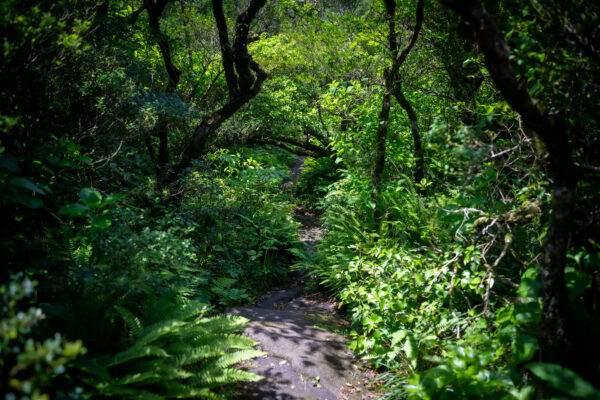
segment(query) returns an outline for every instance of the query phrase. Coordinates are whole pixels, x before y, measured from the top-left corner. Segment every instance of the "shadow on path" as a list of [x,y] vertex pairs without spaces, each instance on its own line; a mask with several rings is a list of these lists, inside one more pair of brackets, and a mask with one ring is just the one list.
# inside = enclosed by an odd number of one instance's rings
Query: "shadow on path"
[[[245,334],[258,342],[260,349],[268,353],[264,357],[244,362],[242,368],[266,377],[262,381],[240,384],[240,399],[308,400],[319,399],[335,400],[350,399],[369,399],[376,398],[364,388],[365,376],[359,369],[353,354],[346,346],[346,339],[341,335],[320,327],[324,325],[342,328],[348,323],[338,314],[335,305],[320,294],[303,294],[305,278],[302,273],[295,272],[291,274],[293,281],[287,289],[275,291],[255,306],[227,308],[226,313],[243,316],[250,319]],[[299,237],[309,252],[314,253],[314,247],[323,235],[318,217],[303,207],[297,207],[293,212],[294,218],[303,225],[299,229]],[[291,179],[281,184],[282,191],[294,184],[301,171],[304,157],[300,157],[291,170]]]

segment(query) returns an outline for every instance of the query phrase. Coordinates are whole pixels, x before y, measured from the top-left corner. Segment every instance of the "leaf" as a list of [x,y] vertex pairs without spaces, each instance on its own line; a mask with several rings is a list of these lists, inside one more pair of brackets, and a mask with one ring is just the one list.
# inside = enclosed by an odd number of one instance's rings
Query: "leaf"
[[511,346],[512,352],[514,357],[517,362],[522,362],[530,360],[535,354],[538,349],[538,343],[536,339],[528,335],[521,335],[513,341]]
[[536,298],[542,285],[538,279],[538,269],[535,267],[531,267],[522,274],[521,281],[520,285],[517,292],[520,297],[529,298]]
[[111,218],[107,215],[100,215],[92,218],[91,222],[93,227],[97,228],[102,229],[108,228],[112,223]]
[[69,204],[62,207],[58,212],[59,215],[69,215],[77,217],[85,216],[89,209],[90,208],[80,203],[72,203],[74,204]]
[[105,198],[103,202],[102,200],[102,208],[103,208],[118,201],[123,199],[127,196],[119,194],[118,194],[116,195],[110,195]]
[[557,364],[549,363],[530,363],[524,366],[539,378],[547,382],[556,389],[561,391],[566,394],[575,397],[593,400],[600,400],[600,391],[596,389],[593,385],[574,372]]
[[590,288],[592,284],[592,277],[589,275],[578,271],[571,268],[567,268],[565,272],[565,278],[567,289],[567,294],[570,301],[574,301],[582,296],[586,290]]
[[43,206],[44,202],[40,199],[32,196],[28,194],[18,193],[15,196],[18,201],[22,204],[29,208],[33,209],[37,209]]
[[102,198],[101,194],[97,191],[89,188],[85,188],[80,191],[80,197],[83,202],[89,207],[93,209],[99,207],[101,202]]
[[8,154],[4,154],[0,155],[0,167],[12,172],[20,172],[20,170],[18,166],[18,162],[16,158]]
[[413,368],[417,368],[418,354],[418,345],[416,340],[413,334],[409,333],[405,342],[403,349]]
[[401,341],[405,339],[409,332],[403,329],[400,329],[392,334],[391,337],[391,346],[394,346]]
[[22,177],[18,177],[16,178],[11,178],[9,181],[10,184],[14,186],[19,187],[26,190],[32,191],[43,196],[46,195],[46,191],[41,187],[34,183],[28,179]]

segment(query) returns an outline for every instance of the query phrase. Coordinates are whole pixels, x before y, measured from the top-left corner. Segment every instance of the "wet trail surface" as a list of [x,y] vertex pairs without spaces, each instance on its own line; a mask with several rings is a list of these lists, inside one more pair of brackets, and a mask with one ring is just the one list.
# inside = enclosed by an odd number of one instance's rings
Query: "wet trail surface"
[[[262,381],[240,384],[238,399],[311,400],[321,399],[334,400],[375,398],[364,386],[374,373],[361,370],[360,364],[346,345],[346,338],[340,334],[332,332],[344,328],[347,323],[338,312],[337,304],[322,293],[305,293],[306,278],[304,273],[295,270],[291,275],[291,282],[287,288],[271,292],[255,306],[227,308],[226,313],[243,316],[250,319],[245,334],[258,342],[260,349],[266,352],[266,356],[245,362],[241,368],[265,376]],[[303,225],[299,229],[299,238],[311,254],[323,233],[318,217],[301,206],[293,210],[293,217]],[[282,190],[292,185],[300,173],[304,160],[301,156],[291,170],[291,179],[281,184]]]

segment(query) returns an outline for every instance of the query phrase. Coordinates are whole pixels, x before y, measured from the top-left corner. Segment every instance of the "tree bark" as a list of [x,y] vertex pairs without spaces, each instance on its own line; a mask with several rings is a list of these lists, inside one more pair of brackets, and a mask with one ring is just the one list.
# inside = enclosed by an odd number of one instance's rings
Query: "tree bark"
[[566,365],[574,369],[579,369],[575,357],[583,356],[573,349],[575,344],[570,306],[567,299],[564,275],[567,248],[572,228],[573,211],[576,201],[576,189],[577,181],[564,119],[558,115],[552,115],[541,109],[531,97],[525,85],[519,82],[513,72],[509,57],[510,53],[491,16],[478,0],[438,0],[443,4],[460,14],[467,22],[474,33],[479,47],[485,57],[486,66],[496,86],[511,107],[521,115],[526,131],[535,133],[545,145],[548,153],[549,170],[553,183],[553,195],[550,220],[543,248],[541,261],[542,287],[541,291],[543,306],[542,321],[540,329],[540,343],[542,359]]
[[[167,37],[160,29],[160,19],[167,4],[175,0],[144,0],[144,8],[148,11],[149,24],[156,42],[159,47],[166,69],[168,77],[168,81],[166,93],[174,93],[179,83],[181,71],[175,67],[172,61],[170,44]],[[168,162],[168,124],[160,116],[155,127],[155,134],[159,139],[158,155],[159,175],[166,177],[166,170]]]
[[424,153],[423,151],[421,137],[418,124],[418,118],[412,106],[403,94],[402,87],[402,80],[396,80],[394,84],[394,96],[403,109],[405,110],[410,121],[412,138],[413,138],[413,154],[415,161],[415,165],[413,173],[415,183],[420,183],[424,176]]
[[[385,73],[386,77],[385,80],[384,91],[381,110],[379,114],[379,122],[376,137],[376,154],[374,167],[372,175],[372,183],[374,194],[376,197],[380,195],[382,190],[382,176],[385,165],[387,128],[391,103],[391,95],[389,89],[391,82],[390,72],[388,68]],[[377,206],[375,210],[375,216],[379,215],[378,208]]]
[[[416,42],[421,29],[424,16],[424,0],[420,0],[417,2],[415,27],[409,40],[402,51],[398,54],[398,45],[395,33],[393,39],[395,43],[390,48],[395,56],[392,66],[392,84],[391,89],[396,99],[400,105],[406,112],[410,122],[411,130],[411,134],[413,138],[413,155],[415,160],[415,164],[413,174],[415,183],[419,183],[424,176],[424,156],[419,128],[417,115],[413,107],[403,94],[402,87],[402,79],[399,73],[399,69],[406,59]],[[395,7],[386,6],[387,12],[394,16],[395,12]],[[391,2],[394,0],[386,0],[386,2]]]
[[395,27],[395,16],[396,4],[395,0],[384,0],[386,11],[386,18],[388,22],[388,46],[393,57],[392,65],[384,71],[384,92],[381,110],[379,116],[379,123],[376,136],[376,155],[372,178],[373,193],[372,198],[376,205],[373,211],[375,220],[379,221],[382,216],[378,201],[382,188],[382,178],[385,165],[387,128],[391,103],[391,92],[396,97],[403,108],[407,111],[411,124],[411,131],[413,136],[415,157],[417,161],[415,167],[415,178],[420,177],[418,181],[422,178],[424,162],[420,136],[416,114],[410,104],[403,95],[401,87],[401,79],[399,75],[399,69],[406,59],[417,40],[423,21],[424,0],[419,0],[417,4],[415,28],[411,37],[401,52],[398,51],[399,47]]

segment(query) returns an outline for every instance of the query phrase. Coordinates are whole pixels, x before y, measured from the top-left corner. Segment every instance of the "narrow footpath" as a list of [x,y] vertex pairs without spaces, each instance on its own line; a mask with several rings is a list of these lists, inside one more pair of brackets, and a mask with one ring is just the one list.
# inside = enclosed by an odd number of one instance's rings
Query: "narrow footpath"
[[[358,361],[347,347],[345,337],[332,331],[343,329],[347,323],[339,313],[336,304],[321,293],[305,293],[305,274],[294,270],[289,287],[272,292],[255,306],[227,308],[226,313],[243,316],[250,319],[245,334],[259,343],[259,348],[268,354],[263,357],[246,362],[241,368],[266,377],[261,381],[241,384],[238,399],[293,400],[363,400],[376,398],[364,387],[372,374],[360,371]],[[315,246],[323,234],[318,217],[302,207],[297,207],[293,212],[293,217],[303,225],[299,229],[299,238],[304,244],[307,251],[313,253]],[[301,156],[291,170],[291,179],[282,184],[282,190],[292,185],[300,173],[304,160]]]

